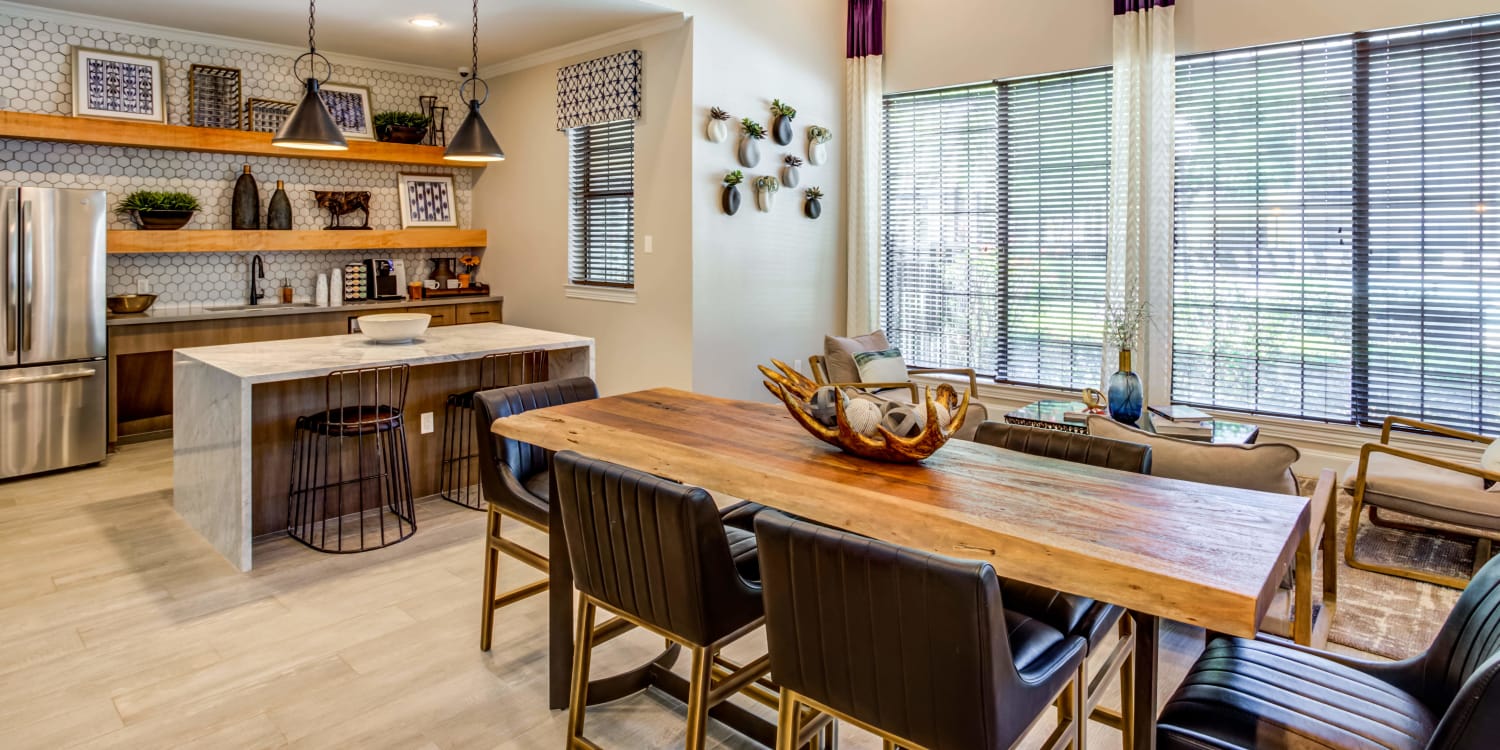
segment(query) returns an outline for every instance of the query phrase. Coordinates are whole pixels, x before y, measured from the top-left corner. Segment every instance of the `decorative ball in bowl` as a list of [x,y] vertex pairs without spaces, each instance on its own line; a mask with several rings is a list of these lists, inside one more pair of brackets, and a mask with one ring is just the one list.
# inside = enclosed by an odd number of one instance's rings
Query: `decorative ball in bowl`
[[430,314],[412,313],[387,313],[360,316],[358,320],[360,331],[375,342],[382,344],[396,344],[409,343],[427,330],[431,319]]
[[[775,369],[759,366],[760,371],[767,379],[762,383],[784,403],[794,420],[816,437],[849,453],[865,458],[896,463],[914,463],[929,457],[945,444],[963,425],[969,406],[967,390],[961,397],[951,385],[941,384],[935,389],[923,389],[922,405],[912,409],[908,407],[892,420],[892,412],[901,411],[872,404],[881,400],[853,389],[853,395],[836,387],[821,386],[785,363],[772,359]],[[832,407],[832,419],[818,416]]]

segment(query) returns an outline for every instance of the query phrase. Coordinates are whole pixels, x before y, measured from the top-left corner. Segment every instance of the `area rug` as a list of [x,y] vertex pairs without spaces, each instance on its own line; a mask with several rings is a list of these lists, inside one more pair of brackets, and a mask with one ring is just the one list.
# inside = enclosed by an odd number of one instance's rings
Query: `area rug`
[[[1454,589],[1404,578],[1349,568],[1344,562],[1342,555],[1353,497],[1341,492],[1339,499],[1338,609],[1331,624],[1330,642],[1393,659],[1404,659],[1427,649],[1462,592]],[[1472,568],[1474,545],[1434,535],[1379,527],[1370,524],[1366,515],[1355,544],[1360,559],[1403,567],[1419,568],[1467,578]],[[1397,514],[1381,513],[1384,520],[1415,521]]]

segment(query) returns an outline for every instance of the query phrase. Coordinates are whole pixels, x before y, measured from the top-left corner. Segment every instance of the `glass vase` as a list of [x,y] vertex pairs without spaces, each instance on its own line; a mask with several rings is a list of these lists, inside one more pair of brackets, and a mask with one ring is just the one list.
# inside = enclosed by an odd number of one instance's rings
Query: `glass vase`
[[1110,377],[1108,389],[1108,407],[1110,416],[1118,422],[1135,425],[1141,417],[1143,402],[1143,394],[1141,381],[1137,374],[1131,371],[1131,350],[1121,350],[1119,354],[1119,370]]

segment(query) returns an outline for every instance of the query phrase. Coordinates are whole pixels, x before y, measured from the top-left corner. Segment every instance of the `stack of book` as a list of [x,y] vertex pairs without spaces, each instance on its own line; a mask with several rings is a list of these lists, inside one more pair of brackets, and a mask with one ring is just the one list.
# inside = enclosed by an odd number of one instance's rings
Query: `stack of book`
[[1214,424],[1212,416],[1193,407],[1184,405],[1170,405],[1168,406],[1150,406],[1148,414],[1153,432],[1166,436],[1208,441],[1213,438]]

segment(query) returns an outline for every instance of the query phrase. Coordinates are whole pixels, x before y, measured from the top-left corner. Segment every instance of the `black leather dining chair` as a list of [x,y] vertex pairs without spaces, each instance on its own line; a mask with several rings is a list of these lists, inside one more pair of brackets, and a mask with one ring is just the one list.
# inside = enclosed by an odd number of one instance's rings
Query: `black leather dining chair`
[[549,581],[546,577],[497,596],[496,592],[500,554],[504,553],[544,573],[549,570],[547,557],[502,535],[502,521],[507,515],[547,534],[551,483],[548,452],[540,447],[501,437],[491,432],[491,425],[497,419],[537,409],[598,398],[596,384],[586,376],[482,391],[473,396],[481,486],[488,508],[481,630],[481,649],[487,651],[491,648],[495,610],[547,590]]
[[705,748],[708,710],[738,692],[751,688],[769,672],[769,658],[763,655],[742,666],[723,659],[718,651],[760,626],[765,616],[756,564],[756,544],[754,534],[726,524],[710,493],[635,470],[565,451],[554,456],[557,496],[575,586],[580,597],[569,712],[568,747],[596,747],[583,736],[592,647],[596,639],[595,620],[599,609],[689,649],[692,659],[687,704],[686,750]]
[[1328,748],[1337,750],[1378,747],[1393,750],[1494,750],[1500,743],[1500,586],[1500,560],[1489,562],[1470,582],[1427,652],[1405,661],[1376,663],[1282,642],[1217,639],[1203,653],[1161,713],[1158,725],[1158,747],[1163,750]]
[[909,549],[766,511],[756,517],[772,676],[781,689],[776,749],[802,747],[821,727],[813,718],[836,717],[879,735],[889,747],[940,750],[980,750],[1011,747],[1055,701],[1059,707],[1058,726],[1044,747],[1079,746],[1082,723],[1081,670],[1086,648],[1082,638],[1068,637],[1042,622],[1005,610],[996,570],[986,562],[959,560]]
[[[1111,630],[1118,633],[1118,639],[1101,666],[1087,677],[1084,715],[1119,729],[1124,735],[1124,747],[1132,747],[1134,660],[1135,633],[1132,620],[1121,607],[1015,580],[1003,579],[1001,585],[1007,608],[1038,619],[1069,635],[1084,638],[1091,654],[1101,648]],[[988,421],[979,426],[973,441],[1019,452],[1140,474],[1150,473],[1151,446],[1084,434]],[[1119,716],[1098,705],[1106,693],[1110,676],[1119,675],[1121,706]]]

